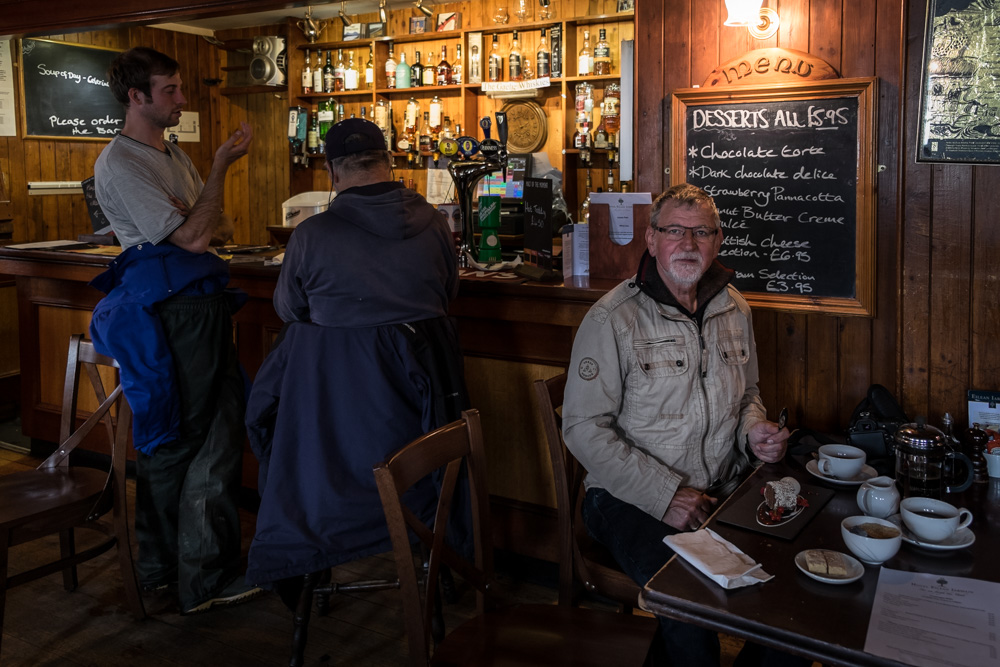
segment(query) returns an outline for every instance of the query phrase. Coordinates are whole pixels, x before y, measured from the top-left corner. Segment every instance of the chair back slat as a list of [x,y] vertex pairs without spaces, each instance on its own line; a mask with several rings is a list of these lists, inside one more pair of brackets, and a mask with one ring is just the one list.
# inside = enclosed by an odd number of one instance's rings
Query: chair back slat
[[[442,427],[415,440],[375,467],[374,471],[391,538],[399,576],[412,665],[426,665],[430,656],[433,601],[441,565],[446,564],[477,589],[477,608],[484,608],[484,597],[493,592],[493,569],[492,550],[483,546],[483,537],[489,535],[488,492],[485,482],[482,431],[477,410],[462,412],[462,419]],[[471,563],[445,542],[449,514],[463,461],[466,462],[471,496],[475,562]],[[425,525],[402,501],[403,494],[417,482],[444,467],[444,473],[433,527]],[[411,547],[407,527],[430,549],[427,574],[421,587]]]

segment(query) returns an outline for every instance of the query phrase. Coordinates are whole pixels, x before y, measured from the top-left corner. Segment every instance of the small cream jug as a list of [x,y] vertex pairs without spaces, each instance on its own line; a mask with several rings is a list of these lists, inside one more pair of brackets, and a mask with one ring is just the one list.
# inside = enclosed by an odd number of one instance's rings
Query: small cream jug
[[865,515],[881,518],[887,518],[899,511],[900,495],[893,479],[887,476],[879,476],[865,481],[858,490],[857,497],[858,506]]

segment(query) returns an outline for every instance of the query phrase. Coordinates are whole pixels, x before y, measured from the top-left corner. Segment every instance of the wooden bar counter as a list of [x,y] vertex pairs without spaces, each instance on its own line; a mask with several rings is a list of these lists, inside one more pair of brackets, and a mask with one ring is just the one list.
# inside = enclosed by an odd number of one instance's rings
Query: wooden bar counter
[[[482,412],[489,464],[496,545],[524,554],[555,561],[555,500],[550,463],[541,425],[531,393],[531,382],[558,374],[568,366],[574,332],[592,304],[617,281],[594,281],[589,288],[574,288],[552,283],[514,283],[471,278],[462,280],[459,298],[453,302],[452,313],[458,318],[472,405]],[[87,332],[92,310],[103,294],[86,284],[106,268],[111,257],[67,251],[0,248],[0,273],[16,278],[20,345],[22,430],[30,438],[50,442],[57,441],[67,341],[72,333]],[[271,304],[279,267],[266,266],[256,255],[250,262],[239,256],[231,265],[231,285],[248,293],[249,301],[235,316],[235,334],[240,361],[253,379],[282,325]],[[248,448],[244,456],[243,486],[256,488],[257,464]]]

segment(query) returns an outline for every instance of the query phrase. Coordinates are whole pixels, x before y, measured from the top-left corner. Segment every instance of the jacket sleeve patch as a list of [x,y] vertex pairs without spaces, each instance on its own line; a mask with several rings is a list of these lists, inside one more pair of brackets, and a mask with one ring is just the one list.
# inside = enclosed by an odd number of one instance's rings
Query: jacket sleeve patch
[[599,365],[595,359],[587,357],[581,360],[578,368],[579,376],[584,380],[589,381],[595,379],[599,373]]

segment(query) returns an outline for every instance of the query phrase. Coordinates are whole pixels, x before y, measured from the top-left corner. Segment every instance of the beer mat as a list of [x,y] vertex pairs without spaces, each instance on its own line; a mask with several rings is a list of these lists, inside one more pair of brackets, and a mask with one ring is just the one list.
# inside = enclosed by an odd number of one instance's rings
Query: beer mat
[[808,506],[792,518],[777,525],[768,526],[762,525],[757,519],[758,508],[764,500],[761,490],[768,480],[761,480],[759,484],[748,486],[741,496],[729,502],[716,518],[718,522],[787,540],[794,540],[801,531],[835,494],[834,490],[801,483],[799,494],[808,502]]
[[527,282],[527,278],[518,275],[512,271],[490,271],[480,270],[473,268],[459,268],[459,279],[466,280],[492,281],[516,284]]

